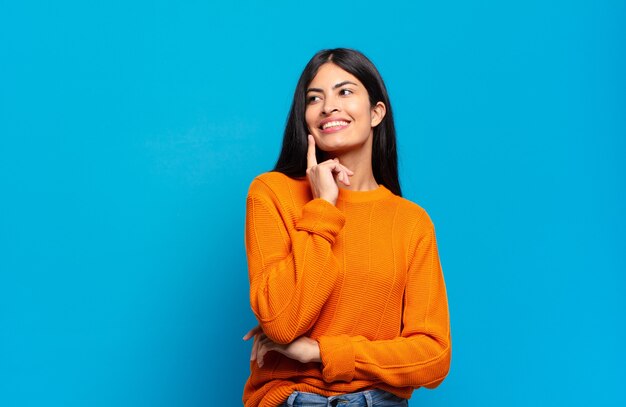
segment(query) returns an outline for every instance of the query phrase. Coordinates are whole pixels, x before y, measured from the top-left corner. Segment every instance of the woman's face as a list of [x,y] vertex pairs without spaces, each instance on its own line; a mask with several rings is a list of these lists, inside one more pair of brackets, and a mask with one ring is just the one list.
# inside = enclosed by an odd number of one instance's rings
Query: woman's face
[[385,112],[385,105],[379,101],[373,108],[370,104],[368,93],[364,86],[356,77],[332,63],[327,63],[321,66],[306,90],[306,107],[305,118],[310,133],[314,136],[316,144],[322,151],[337,153],[341,153],[371,145],[373,128],[381,122]]

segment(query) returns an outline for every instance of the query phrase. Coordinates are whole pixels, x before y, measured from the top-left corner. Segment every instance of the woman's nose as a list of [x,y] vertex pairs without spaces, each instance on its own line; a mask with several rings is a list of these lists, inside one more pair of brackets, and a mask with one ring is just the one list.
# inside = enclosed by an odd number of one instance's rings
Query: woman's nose
[[335,111],[339,111],[340,109],[340,105],[336,99],[334,98],[326,98],[322,107],[322,112],[324,115],[328,115]]

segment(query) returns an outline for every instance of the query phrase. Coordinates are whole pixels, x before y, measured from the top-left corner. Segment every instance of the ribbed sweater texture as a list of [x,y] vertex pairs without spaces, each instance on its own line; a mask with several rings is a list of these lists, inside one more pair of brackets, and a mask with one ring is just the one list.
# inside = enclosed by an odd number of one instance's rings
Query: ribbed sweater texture
[[267,336],[279,343],[288,343],[303,335],[318,340],[322,362],[303,364],[275,352],[266,353],[262,369],[251,361],[251,373],[244,389],[243,399],[245,406],[278,406],[295,390],[316,393],[327,396],[378,388],[408,399],[417,387],[436,387],[448,373],[451,355],[450,329],[446,292],[437,249],[434,226],[426,212],[416,204],[395,195],[382,185],[371,191],[340,190],[336,206],[323,199],[313,199],[307,179],[293,179],[275,171],[259,175],[252,183],[248,192],[245,239],[249,274],[251,307]]

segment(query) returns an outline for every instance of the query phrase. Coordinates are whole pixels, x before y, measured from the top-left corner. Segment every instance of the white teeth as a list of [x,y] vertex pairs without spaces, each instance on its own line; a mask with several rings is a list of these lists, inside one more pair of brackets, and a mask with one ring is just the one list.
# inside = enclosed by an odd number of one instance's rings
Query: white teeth
[[326,129],[331,127],[342,126],[347,126],[348,124],[348,122],[342,121],[331,121],[333,122],[328,122],[323,125],[322,128],[322,129]]

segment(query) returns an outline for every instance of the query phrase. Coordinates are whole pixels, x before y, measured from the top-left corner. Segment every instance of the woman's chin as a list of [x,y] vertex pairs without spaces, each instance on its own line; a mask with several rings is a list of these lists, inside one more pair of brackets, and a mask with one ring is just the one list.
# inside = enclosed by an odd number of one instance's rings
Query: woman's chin
[[319,149],[326,152],[335,152],[347,150],[354,148],[358,148],[354,144],[342,137],[322,136],[322,138],[318,144]]
[[354,142],[349,142],[341,140],[335,140],[337,141],[330,142],[318,143],[318,148],[322,151],[333,157],[339,155],[351,152],[355,152],[362,149],[366,148],[367,142],[356,143]]
[[331,158],[335,157],[350,150],[351,149],[344,146],[338,145],[332,145],[330,146],[319,146],[319,149],[325,153],[325,154]]

